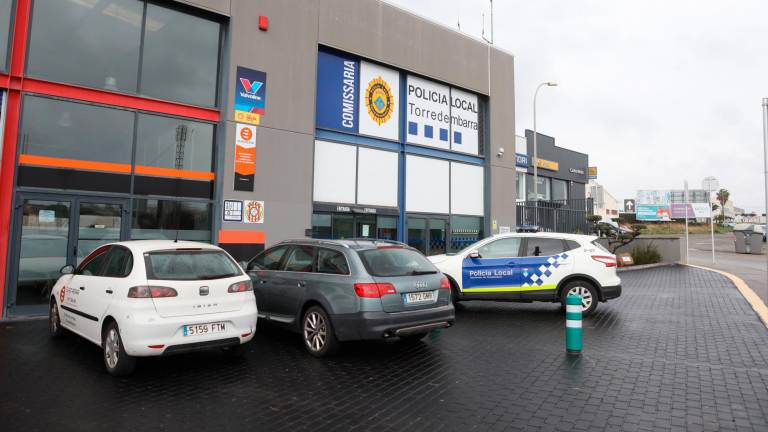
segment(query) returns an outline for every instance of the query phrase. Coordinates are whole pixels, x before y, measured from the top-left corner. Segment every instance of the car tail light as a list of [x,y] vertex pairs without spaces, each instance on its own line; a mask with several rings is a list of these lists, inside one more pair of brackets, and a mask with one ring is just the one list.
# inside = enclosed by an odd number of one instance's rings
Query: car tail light
[[451,286],[450,287],[450,282],[447,277],[444,276],[441,280],[440,283],[440,288],[442,289],[446,289],[450,290]]
[[617,262],[615,257],[611,256],[606,256],[594,255],[590,257],[594,260],[604,264],[607,267],[615,267],[617,266]]
[[153,298],[172,297],[176,297],[179,295],[175,289],[169,287],[155,286],[137,286],[131,287],[128,291],[128,298]]
[[396,290],[393,284],[389,283],[358,283],[354,285],[355,292],[359,297],[366,298],[379,298],[385,295],[396,294]]
[[253,288],[250,280],[246,281],[244,281],[233,283],[233,284],[229,286],[228,291],[229,293],[233,293],[251,291]]

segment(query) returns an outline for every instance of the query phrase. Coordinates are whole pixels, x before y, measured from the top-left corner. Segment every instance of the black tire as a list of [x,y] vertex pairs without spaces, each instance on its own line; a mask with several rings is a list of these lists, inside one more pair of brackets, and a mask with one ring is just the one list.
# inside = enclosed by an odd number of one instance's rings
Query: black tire
[[316,357],[323,357],[332,355],[339,349],[339,342],[336,337],[332,324],[327,314],[321,306],[312,306],[307,310],[302,318],[301,333],[303,342],[305,347],[310,354]]
[[55,299],[51,298],[50,302],[48,326],[49,328],[49,334],[51,338],[56,339],[61,338],[64,334],[64,330],[61,326],[61,322],[57,304]]
[[450,283],[450,297],[451,303],[455,306],[453,307],[458,307],[460,303],[459,293],[459,289],[456,283],[453,282],[453,280],[449,279]]
[[136,362],[136,358],[129,355],[125,352],[117,323],[112,320],[103,332],[102,339],[103,357],[106,369],[112,376],[123,376],[131,374],[135,368]]
[[[576,280],[568,283],[562,288],[560,297],[562,305],[565,306],[566,298],[569,293],[572,292],[582,295],[582,316],[585,317],[590,316],[596,309],[599,301],[598,292],[595,286],[589,282],[580,280]],[[585,305],[586,302],[588,306]]]

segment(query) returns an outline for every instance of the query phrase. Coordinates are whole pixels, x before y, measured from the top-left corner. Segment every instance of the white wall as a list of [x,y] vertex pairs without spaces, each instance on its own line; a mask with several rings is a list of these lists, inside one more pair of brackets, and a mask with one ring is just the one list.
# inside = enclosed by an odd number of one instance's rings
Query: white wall
[[451,162],[451,212],[454,214],[475,215],[484,216],[484,178],[483,174],[484,170],[482,166],[473,165]]
[[411,155],[406,155],[406,212],[449,213],[449,162],[447,161]]
[[314,201],[324,202],[355,203],[356,165],[357,151],[355,146],[346,145],[323,141],[315,141],[313,197]]
[[357,204],[396,207],[398,199],[398,154],[395,152],[378,150],[360,147],[358,157],[358,179]]

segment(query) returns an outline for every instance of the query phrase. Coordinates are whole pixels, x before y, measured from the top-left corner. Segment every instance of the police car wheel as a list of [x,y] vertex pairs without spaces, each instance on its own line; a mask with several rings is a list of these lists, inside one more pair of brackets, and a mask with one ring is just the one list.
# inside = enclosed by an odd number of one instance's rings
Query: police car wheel
[[50,303],[49,316],[49,333],[50,337],[55,339],[63,336],[64,330],[61,325],[60,317],[56,301],[52,298]]
[[129,355],[125,352],[117,323],[113,321],[107,327],[103,333],[102,338],[103,356],[106,369],[112,376],[122,376],[131,374],[135,368],[136,358]]
[[599,300],[596,288],[591,283],[584,281],[575,281],[567,284],[562,290],[561,301],[564,306],[567,295],[579,295],[582,299],[582,315],[587,316],[591,315],[597,307],[597,304]]

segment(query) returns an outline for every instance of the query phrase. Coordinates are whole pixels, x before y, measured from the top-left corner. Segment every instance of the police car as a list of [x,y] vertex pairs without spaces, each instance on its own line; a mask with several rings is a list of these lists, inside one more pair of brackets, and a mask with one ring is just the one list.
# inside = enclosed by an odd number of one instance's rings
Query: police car
[[522,232],[496,235],[478,242],[455,254],[436,255],[428,258],[450,279],[453,302],[468,300],[484,300],[529,302],[533,301],[564,302],[567,294],[576,294],[582,297],[583,314],[588,315],[594,312],[599,302],[619,297],[621,293],[621,281],[616,272],[617,258],[597,242],[597,237],[593,236],[552,233],[528,233]]

